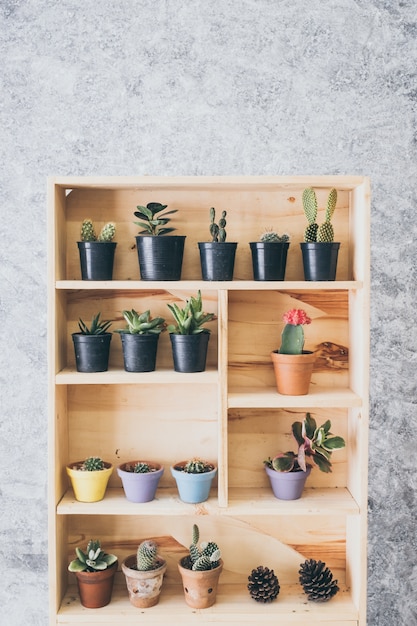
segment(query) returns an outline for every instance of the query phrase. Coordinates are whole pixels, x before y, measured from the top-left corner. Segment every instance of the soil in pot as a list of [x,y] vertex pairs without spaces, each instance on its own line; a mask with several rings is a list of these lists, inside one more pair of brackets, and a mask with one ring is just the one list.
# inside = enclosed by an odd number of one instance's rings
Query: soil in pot
[[156,491],[160,480],[164,472],[164,467],[160,464],[149,461],[142,461],[140,462],[148,464],[152,471],[144,473],[137,473],[129,470],[129,468],[133,468],[139,461],[130,461],[120,465],[117,469],[117,472],[122,481],[123,487],[127,500],[137,503],[143,503],[151,501],[155,498]]
[[163,582],[163,578],[167,567],[166,561],[160,557],[159,561],[160,565],[155,570],[141,571],[135,569],[136,565],[136,554],[131,554],[122,562],[122,570],[125,576],[129,599],[132,605],[138,608],[148,608],[158,604]]
[[101,571],[89,572],[76,572],[77,583],[80,597],[81,604],[87,608],[100,608],[110,604],[114,580],[118,565],[117,561],[106,569]]
[[217,568],[203,571],[195,571],[186,567],[189,557],[185,557],[178,562],[178,567],[182,580],[185,601],[189,607],[202,609],[207,608],[213,605],[216,601],[219,578],[223,568],[223,561],[221,560]]

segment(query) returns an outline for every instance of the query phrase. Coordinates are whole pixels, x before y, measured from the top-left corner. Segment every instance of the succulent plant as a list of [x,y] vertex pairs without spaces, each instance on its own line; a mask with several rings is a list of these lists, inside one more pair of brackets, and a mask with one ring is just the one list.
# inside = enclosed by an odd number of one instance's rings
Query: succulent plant
[[83,571],[92,572],[104,570],[111,566],[117,561],[117,557],[114,555],[105,553],[101,548],[100,540],[90,540],[87,545],[86,552],[84,552],[78,547],[75,548],[75,552],[78,557],[69,563],[68,570],[71,572],[81,572]]
[[100,313],[96,314],[98,315],[93,316],[92,321],[89,328],[84,321],[80,317],[79,322],[79,327],[81,334],[86,335],[98,335],[106,333],[112,322],[110,321],[100,321]]
[[204,332],[209,333],[211,330],[203,328],[204,323],[217,319],[215,314],[202,312],[202,300],[201,291],[199,290],[196,297],[192,296],[186,303],[185,307],[181,309],[176,303],[167,305],[173,315],[176,324],[172,324],[168,325],[168,332],[171,333],[185,335],[189,335],[198,334]]
[[86,219],[82,222],[81,229],[81,241],[88,242],[92,242],[96,241],[103,242],[108,242],[112,241],[115,235],[116,231],[116,227],[113,222],[109,222],[104,225],[101,230],[98,237],[96,236],[94,225],[91,219]]
[[134,473],[149,473],[153,471],[154,471],[149,465],[148,463],[139,461],[132,465],[128,466],[127,465],[126,470],[131,472]]
[[304,212],[308,222],[304,235],[304,242],[333,242],[334,238],[334,230],[331,221],[332,216],[336,207],[337,197],[337,191],[334,187],[330,190],[327,202],[325,214],[325,221],[320,226],[316,223],[318,207],[316,194],[314,189],[310,187],[303,191],[302,199]]
[[293,309],[283,314],[283,319],[286,324],[281,335],[281,346],[278,353],[285,354],[302,354],[305,339],[304,338],[304,334],[303,325],[309,324],[311,323],[311,319],[303,309]]
[[266,230],[261,234],[260,239],[260,241],[264,243],[274,243],[276,242],[281,243],[285,243],[289,242],[289,235],[287,234],[279,235],[274,231],[271,229],[267,230]]
[[84,471],[100,471],[104,469],[104,461],[99,457],[88,457],[87,459],[83,461],[82,465],[79,468],[79,470]]
[[157,554],[158,547],[156,542],[152,540],[145,540],[140,543],[137,550],[136,561],[136,569],[139,571],[147,571],[156,569],[162,565],[163,561]]
[[187,461],[181,469],[186,473],[194,474],[205,473],[214,470],[214,465],[210,463],[199,458],[194,458]]
[[189,549],[189,555],[182,561],[185,567],[192,570],[203,571],[213,569],[219,566],[220,562],[221,554],[219,547],[215,542],[202,542],[198,545],[200,535],[198,526],[194,523],[192,533],[192,543]]
[[167,234],[177,229],[170,227],[166,228],[165,226],[169,223],[171,218],[166,217],[178,211],[176,209],[160,214],[169,205],[164,205],[158,202],[152,202],[144,206],[137,206],[138,211],[134,212],[135,217],[145,221],[141,222],[134,222],[135,225],[139,226],[143,229],[138,234],[148,234],[154,236],[159,236]]
[[226,225],[226,217],[227,213],[226,210],[222,211],[221,217],[218,222],[218,225],[215,221],[215,208],[211,206],[210,211],[210,233],[212,237],[212,242],[222,242],[226,241],[227,234],[225,229]]
[[127,323],[127,329],[118,329],[114,332],[129,334],[159,334],[164,331],[166,326],[164,318],[158,317],[151,319],[150,309],[140,314],[133,309],[129,311],[127,310],[122,311],[122,315]]
[[307,471],[308,465],[306,459],[310,459],[321,471],[327,473],[331,472],[331,457],[334,450],[344,448],[345,442],[342,437],[333,435],[330,431],[331,427],[331,422],[329,419],[318,428],[315,419],[307,412],[303,422],[297,421],[292,424],[292,432],[298,447],[296,453],[289,451],[284,453],[280,453],[272,459],[269,458],[263,463],[270,468],[280,472],[284,472]]

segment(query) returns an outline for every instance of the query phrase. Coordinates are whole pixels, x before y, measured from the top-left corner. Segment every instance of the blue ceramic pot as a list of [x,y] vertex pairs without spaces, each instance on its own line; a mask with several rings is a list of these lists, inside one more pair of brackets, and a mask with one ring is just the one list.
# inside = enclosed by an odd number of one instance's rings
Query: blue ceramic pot
[[171,467],[171,472],[176,481],[180,498],[183,502],[190,503],[199,503],[207,500],[208,499],[212,482],[217,472],[217,468],[215,468],[211,471],[197,474],[188,473],[174,468],[183,466],[185,462],[181,462],[176,465]]

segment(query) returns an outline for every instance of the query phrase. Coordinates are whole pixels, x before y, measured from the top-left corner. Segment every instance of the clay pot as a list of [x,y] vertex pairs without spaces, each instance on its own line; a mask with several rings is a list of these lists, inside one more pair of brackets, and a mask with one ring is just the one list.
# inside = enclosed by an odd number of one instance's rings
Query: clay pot
[[178,568],[182,579],[185,601],[189,607],[201,609],[210,607],[215,603],[217,594],[218,581],[223,568],[223,560],[221,560],[218,567],[210,570],[200,571],[190,570],[183,566],[184,562],[188,559],[185,556],[178,564]]
[[114,578],[118,565],[117,561],[105,570],[90,572],[75,572],[81,603],[85,608],[100,608],[105,606],[110,603],[113,588]]
[[166,560],[160,558],[161,565],[157,569],[145,571],[141,571],[134,569],[136,562],[136,554],[131,554],[122,563],[122,570],[126,579],[126,583],[129,595],[129,599],[132,605],[138,608],[150,608],[158,603],[163,581],[163,577],[167,568]]
[[278,351],[272,351],[271,356],[274,368],[277,390],[281,395],[304,395],[308,394],[311,378],[316,357],[314,353],[310,351],[305,351],[301,354],[297,355],[280,354]]

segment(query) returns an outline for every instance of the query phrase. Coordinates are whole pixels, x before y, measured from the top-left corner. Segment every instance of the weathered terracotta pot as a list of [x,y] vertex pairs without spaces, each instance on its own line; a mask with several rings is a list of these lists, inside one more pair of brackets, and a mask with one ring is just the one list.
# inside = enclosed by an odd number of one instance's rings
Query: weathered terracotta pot
[[163,583],[163,579],[167,566],[166,561],[160,557],[161,566],[156,569],[145,571],[140,571],[133,568],[136,563],[136,554],[131,554],[122,563],[122,570],[126,579],[126,583],[129,595],[129,599],[132,605],[138,608],[150,608],[158,603]]
[[277,351],[272,351],[271,356],[274,368],[277,390],[279,394],[286,395],[306,395],[309,390],[314,364],[316,357],[314,353],[309,351],[303,351],[303,353],[298,355],[281,354]]
[[218,584],[219,578],[223,568],[223,560],[221,560],[218,567],[210,570],[198,571],[188,569],[182,565],[187,558],[185,556],[178,564],[178,568],[181,575],[185,600],[188,605],[193,608],[207,608],[213,605],[216,600]]
[[114,578],[118,565],[117,561],[112,565],[103,571],[87,572],[87,571],[75,573],[77,580],[78,587],[81,603],[85,608],[100,608],[110,603],[113,588]]

